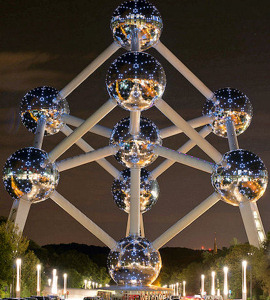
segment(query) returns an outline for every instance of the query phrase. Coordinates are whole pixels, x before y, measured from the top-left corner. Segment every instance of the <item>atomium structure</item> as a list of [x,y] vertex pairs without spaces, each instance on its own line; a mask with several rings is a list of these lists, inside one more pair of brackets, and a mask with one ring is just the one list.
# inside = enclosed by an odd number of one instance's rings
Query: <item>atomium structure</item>
[[[3,172],[3,179],[6,190],[14,200],[9,219],[15,222],[22,232],[31,205],[50,198],[111,249],[108,259],[109,273],[118,285],[143,286],[152,284],[160,272],[161,260],[158,249],[165,244],[220,200],[239,208],[250,244],[258,247],[266,238],[256,202],[264,194],[268,180],[268,174],[264,163],[255,153],[239,148],[237,137],[247,129],[251,122],[253,110],[249,98],[242,92],[234,88],[226,87],[213,92],[208,88],[159,40],[163,25],[162,19],[156,7],[144,0],[131,0],[123,3],[114,12],[111,23],[114,42],[61,91],[45,86],[35,88],[27,93],[21,101],[21,119],[26,128],[35,135],[33,147],[29,147],[16,151],[7,159]],[[60,172],[95,161],[114,177],[112,188],[113,199],[118,207],[129,215],[126,236],[117,242],[60,194],[56,190]],[[213,186],[215,192],[155,240],[151,242],[144,237],[144,231],[142,214],[148,212],[158,199],[159,191],[157,177],[176,162],[209,173],[209,181]],[[154,48],[172,64],[205,98],[202,116],[186,121],[162,97],[166,84],[166,76],[162,65],[152,56],[144,51],[150,48]],[[120,48],[124,48],[126,52],[113,61],[107,73],[106,83],[110,99],[85,121],[70,115],[66,97],[96,70],[106,60]],[[111,129],[98,125],[99,121],[118,105],[130,114],[120,121]],[[154,106],[174,124],[161,130],[150,120],[142,116],[143,111]],[[182,132],[190,139],[177,150],[169,149],[161,145],[163,139]],[[60,131],[67,135],[53,150],[47,153],[41,149],[44,136],[58,133]],[[89,131],[109,139],[108,146],[95,150],[82,138]],[[223,155],[204,138],[212,132],[220,138],[228,139],[229,151]],[[62,160],[58,158],[75,143],[85,153]],[[209,156],[210,162],[185,154],[197,145]],[[151,172],[146,169],[159,155],[167,159]],[[120,171],[109,163],[105,158],[112,155],[125,169]],[[68,125],[77,127],[74,131]],[[195,129],[204,126],[199,132]]]

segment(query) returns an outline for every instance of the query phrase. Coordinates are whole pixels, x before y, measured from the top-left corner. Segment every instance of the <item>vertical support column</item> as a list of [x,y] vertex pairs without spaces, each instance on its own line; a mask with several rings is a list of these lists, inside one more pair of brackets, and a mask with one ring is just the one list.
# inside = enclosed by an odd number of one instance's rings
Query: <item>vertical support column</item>
[[129,236],[130,228],[130,214],[128,214],[128,217],[126,231],[126,237]]
[[131,177],[130,196],[130,235],[134,235],[139,236],[140,234],[140,179],[141,169],[137,167],[133,167],[130,169],[131,173]]
[[34,141],[34,145],[32,145],[36,148],[41,149],[43,141],[45,129],[46,122],[46,118],[43,114],[38,121],[38,122],[37,126]]
[[28,217],[29,209],[30,211],[31,202],[26,200],[21,199],[19,200],[14,200],[13,205],[10,212],[8,220],[12,222],[17,226],[19,231],[22,233],[24,229],[27,217]]
[[141,237],[145,237],[144,224],[143,219],[143,215],[144,214],[140,213],[140,235]]
[[239,204],[240,211],[244,225],[248,239],[249,243],[255,247],[259,247],[266,237],[262,222],[260,216],[258,208],[256,203],[249,202],[247,201],[248,202],[243,202]]
[[[240,203],[239,207],[241,215],[249,242],[252,246],[259,247],[266,237],[263,225],[260,216],[258,208],[256,203],[252,203],[248,201]],[[233,122],[231,118],[227,118],[226,123],[227,133],[229,144],[230,150],[235,150],[239,149],[239,147],[237,139]]]

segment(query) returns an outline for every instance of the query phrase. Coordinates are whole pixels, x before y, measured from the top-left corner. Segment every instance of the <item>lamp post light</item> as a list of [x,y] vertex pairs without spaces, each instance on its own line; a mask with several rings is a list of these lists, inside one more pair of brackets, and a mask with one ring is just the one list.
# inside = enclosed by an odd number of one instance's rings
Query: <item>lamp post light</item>
[[187,296],[186,295],[186,281],[183,281],[183,297]]
[[57,270],[55,269],[53,269],[53,275],[52,284],[52,288],[51,290],[52,294],[57,294],[57,277],[56,273],[57,275]]
[[48,281],[48,286],[50,287],[52,282],[51,278],[49,278]]
[[179,296],[179,283],[177,281],[176,286],[176,295]]
[[98,283],[96,283],[96,288],[98,288]]
[[87,286],[87,280],[84,280],[84,287],[86,290]]
[[66,299],[67,289],[67,274],[65,273],[63,274],[64,282],[64,287],[63,292]]
[[215,276],[216,274],[213,270],[211,274],[212,279],[211,284],[211,295],[214,296],[215,296]]
[[91,283],[92,283],[89,279],[88,284],[89,289],[91,289]]
[[37,266],[37,296],[40,296],[40,287],[41,275],[40,277],[41,273],[41,266],[39,263]]
[[246,279],[246,275],[247,261],[242,261],[242,300],[247,300],[247,290]]
[[204,288],[204,284],[205,276],[203,273],[201,276],[201,296],[203,297],[205,293]]
[[224,287],[223,291],[224,299],[225,300],[228,298],[228,267],[225,266],[223,269],[224,273]]
[[19,258],[17,258],[16,261],[17,274],[16,281],[16,298],[20,298],[20,292],[21,288],[20,290],[21,276],[21,259]]

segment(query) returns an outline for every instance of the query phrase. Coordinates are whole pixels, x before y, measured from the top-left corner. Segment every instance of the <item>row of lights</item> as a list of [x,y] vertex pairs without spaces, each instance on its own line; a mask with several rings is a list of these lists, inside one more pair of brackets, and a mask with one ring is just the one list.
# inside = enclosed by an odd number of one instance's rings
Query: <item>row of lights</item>
[[[19,258],[17,258],[16,261],[17,276],[16,277],[16,298],[20,298],[21,286],[21,270],[22,260]],[[52,280],[50,277],[48,280],[48,286],[51,287],[51,293],[53,294],[57,294],[58,292],[58,281],[57,270],[53,269]],[[37,296],[40,296],[41,286],[41,266],[39,263],[36,267],[37,273]],[[88,288],[91,288],[91,284],[94,288],[102,287],[102,284],[98,284],[98,283],[85,280],[84,285],[84,286],[86,290],[88,284]],[[67,293],[67,275],[65,272],[63,275],[64,283],[63,293],[66,297]],[[106,284],[106,288],[110,286]]]
[[[247,300],[247,284],[246,277],[247,261],[242,261],[242,300]],[[226,265],[223,269],[224,275],[224,286],[223,291],[224,299],[227,299],[229,291],[228,286],[228,270],[229,270],[227,266]],[[216,295],[215,282],[215,280],[216,272],[212,271],[211,276],[211,295],[214,296]],[[201,296],[203,297],[206,293],[204,286],[205,280],[205,276],[203,273],[201,276]],[[173,284],[169,285],[170,288],[174,290],[174,295],[179,295],[180,293],[179,287],[179,283],[175,283],[177,284]],[[180,287],[182,283],[183,287],[183,292],[182,296],[185,297],[186,295],[186,281],[183,281],[180,285]],[[220,296],[220,291],[218,288],[217,292],[217,296]],[[162,286],[166,288],[167,288],[167,285]]]

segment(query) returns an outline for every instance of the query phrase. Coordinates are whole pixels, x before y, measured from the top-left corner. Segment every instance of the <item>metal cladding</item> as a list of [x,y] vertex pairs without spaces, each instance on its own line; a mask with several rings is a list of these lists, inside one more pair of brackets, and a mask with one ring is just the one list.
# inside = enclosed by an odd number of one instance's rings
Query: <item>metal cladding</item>
[[159,62],[152,56],[150,54],[137,52],[129,52],[120,56],[113,62],[108,71],[106,82],[108,91],[111,97],[117,100],[118,104],[124,109],[132,111],[137,110],[141,111],[149,108],[154,105],[155,101],[163,95],[166,84],[166,76],[163,68]]
[[241,202],[248,201],[255,202],[264,194],[268,181],[268,173],[262,160],[256,155],[249,151],[240,149],[228,152],[224,154],[222,162],[216,166],[215,170],[212,175],[212,184],[217,192],[221,194],[224,201],[237,207]]
[[129,236],[120,240],[117,245],[116,248],[111,250],[109,254],[107,263],[109,272],[114,281],[119,285],[128,285],[132,286],[145,285],[149,285],[153,283],[158,276],[162,265],[160,256],[159,251],[155,250],[150,242],[145,238],[134,236]]
[[236,89],[227,87],[227,88],[220,89],[214,92],[215,98],[212,100],[207,100],[204,105],[203,110],[203,115],[207,115],[213,118],[213,122],[209,125],[211,125],[213,132],[217,135],[223,137],[227,137],[226,120],[229,116],[233,122],[236,134],[239,135],[247,129],[251,122],[253,111],[252,105],[250,101],[247,96],[240,91]]
[[43,116],[46,120],[45,131],[45,135],[51,135],[56,133],[60,131],[64,124],[62,120],[62,114],[69,114],[69,107],[66,99],[60,97],[59,91],[52,87],[43,86],[35,88],[27,93],[23,98],[21,102],[20,111],[22,122],[27,129],[35,134],[37,128],[38,120]]
[[111,27],[113,34],[114,40],[122,47],[129,51],[131,47],[134,30],[137,32],[139,43],[139,49],[142,51],[146,50],[151,47],[157,43],[160,37],[162,30],[163,25],[160,13],[155,6],[148,2],[143,0],[124,1],[114,12],[111,21]]
[[[140,184],[140,210],[142,214],[150,210],[155,203],[157,202],[159,194],[159,187],[157,181],[150,178],[150,172],[142,167],[141,171]],[[124,169],[120,174],[120,176],[114,180],[112,187],[113,198],[116,204],[120,209],[125,211],[126,213],[130,213],[130,169]]]
[[134,166],[141,167],[145,167],[153,162],[157,157],[157,156],[153,151],[155,145],[161,145],[162,141],[160,136],[159,131],[155,124],[147,118],[141,117],[140,120],[140,132],[136,135],[132,135],[129,131],[130,122],[130,118],[125,118],[120,121],[114,126],[110,140],[110,145],[116,145],[120,146],[120,149],[115,156],[118,162],[129,168]]
[[31,147],[24,148],[17,151],[10,156],[6,162],[3,171],[3,179],[5,187],[7,191],[13,199],[21,199],[36,202],[42,201],[48,198],[58,185],[59,177],[58,171],[55,165],[49,161],[48,155],[45,151]]

